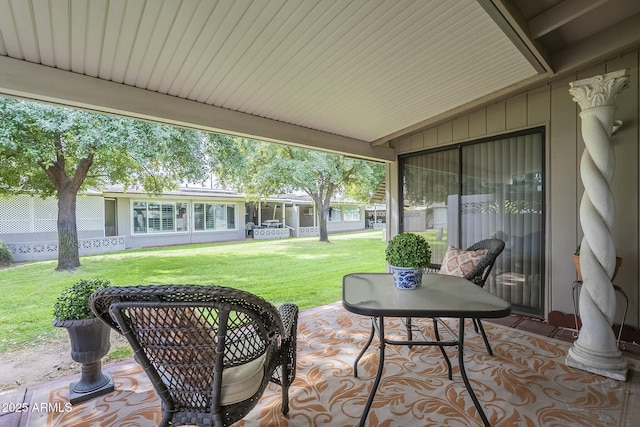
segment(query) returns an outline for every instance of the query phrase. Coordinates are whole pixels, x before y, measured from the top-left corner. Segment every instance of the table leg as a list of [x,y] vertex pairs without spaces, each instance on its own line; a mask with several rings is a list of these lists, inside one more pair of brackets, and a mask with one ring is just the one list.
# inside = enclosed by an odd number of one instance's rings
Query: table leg
[[483,325],[480,319],[473,319],[473,323],[479,328],[482,338],[488,353],[491,356],[493,356],[492,348],[491,347],[485,332]]
[[[445,360],[448,367],[448,379],[452,381],[452,368],[451,363],[446,352],[445,353],[444,346],[440,345],[438,346]],[[435,317],[431,320],[433,321],[434,331],[436,341],[441,341],[441,340],[437,323],[438,323],[438,321]]]
[[379,353],[379,364],[378,369],[374,383],[369,397],[360,421],[360,427],[364,427],[366,419],[374,398],[376,392],[380,382],[382,374],[384,362],[385,345],[384,334],[384,318],[379,316],[379,327],[378,329],[380,345]]
[[370,335],[367,342],[360,353],[355,360],[354,365],[354,377],[357,378],[358,376],[357,369],[358,363],[359,361],[370,345],[373,339],[375,331],[375,324],[376,318],[372,316],[371,321],[371,330]]
[[458,353],[461,375],[463,379],[464,383],[481,418],[485,427],[490,427],[490,424],[476,396],[471,387],[471,385],[468,379],[464,365],[463,348],[464,350],[464,318],[459,318],[459,344]]

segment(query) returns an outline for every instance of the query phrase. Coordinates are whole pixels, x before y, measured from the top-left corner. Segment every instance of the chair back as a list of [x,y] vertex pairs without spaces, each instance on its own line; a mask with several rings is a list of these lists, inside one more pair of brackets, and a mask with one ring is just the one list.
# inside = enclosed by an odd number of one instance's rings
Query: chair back
[[[92,309],[101,319],[126,337],[133,349],[136,359],[146,371],[163,403],[163,424],[178,420],[193,420],[188,422],[200,425],[227,425],[241,418],[253,408],[264,391],[278,362],[279,339],[284,328],[277,309],[265,300],[250,293],[230,288],[214,286],[167,285],[163,286],[136,286],[107,288],[97,291],[91,298]],[[223,371],[253,362],[265,365],[253,385],[256,391],[243,401],[225,404],[222,390]]]
[[467,249],[468,251],[483,250],[489,250],[486,256],[465,278],[481,287],[484,287],[486,281],[496,261],[497,257],[501,254],[505,247],[505,242],[499,239],[485,239],[474,244]]

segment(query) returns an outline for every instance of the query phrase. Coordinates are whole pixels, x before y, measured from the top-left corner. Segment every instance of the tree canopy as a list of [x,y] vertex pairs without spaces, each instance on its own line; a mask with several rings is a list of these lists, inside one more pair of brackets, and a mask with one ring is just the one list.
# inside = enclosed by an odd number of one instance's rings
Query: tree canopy
[[79,266],[75,204],[77,193],[89,187],[100,187],[106,184],[122,184],[126,187],[141,186],[149,193],[157,194],[168,188],[176,187],[180,182],[203,180],[206,176],[203,146],[204,137],[201,132],[165,125],[39,103],[0,97],[0,194],[15,194],[26,193],[58,197],[58,269],[72,269]]
[[202,180],[206,175],[203,163],[202,134],[196,131],[164,125],[51,105],[0,97],[0,158],[2,165],[0,172],[0,193],[13,194],[32,192],[46,196],[56,194],[56,180],[53,174],[58,173],[71,179],[86,168],[87,172],[79,183],[79,189],[102,186],[106,184],[122,184],[128,187],[139,185],[149,192],[155,194],[186,180]]

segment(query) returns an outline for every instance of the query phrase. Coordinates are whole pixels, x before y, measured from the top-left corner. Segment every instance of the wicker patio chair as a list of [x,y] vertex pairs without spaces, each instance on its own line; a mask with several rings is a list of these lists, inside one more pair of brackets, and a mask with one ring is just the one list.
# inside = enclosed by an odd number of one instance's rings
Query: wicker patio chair
[[217,286],[167,285],[113,287],[100,290],[92,295],[90,302],[93,311],[108,325],[125,336],[134,350],[136,360],[141,364],[154,386],[162,402],[162,426],[174,425],[227,426],[244,417],[256,404],[270,381],[282,386],[282,413],[288,414],[288,390],[296,375],[296,335],[298,307],[292,304],[284,304],[278,309],[264,299],[244,291]]
[[[485,239],[474,244],[467,249],[467,251],[473,251],[486,249],[488,251],[485,257],[475,267],[472,271],[467,274],[464,278],[472,282],[483,288],[495,264],[497,257],[501,254],[505,247],[505,242],[499,239]],[[479,330],[489,355],[493,355],[492,349],[489,342],[480,319],[473,318],[473,323],[476,334]],[[442,265],[432,263],[426,270],[426,274],[437,274]],[[412,338],[411,319],[407,318],[405,321],[409,340]],[[437,327],[437,323],[434,319],[434,326],[436,334],[438,334]],[[440,337],[436,336],[437,340]]]

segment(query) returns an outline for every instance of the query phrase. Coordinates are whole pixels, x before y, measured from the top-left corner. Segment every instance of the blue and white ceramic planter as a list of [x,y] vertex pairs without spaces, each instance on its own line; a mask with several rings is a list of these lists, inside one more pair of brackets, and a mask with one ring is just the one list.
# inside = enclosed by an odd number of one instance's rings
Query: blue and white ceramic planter
[[395,285],[397,289],[406,290],[416,289],[421,286],[423,272],[423,268],[408,268],[391,266],[392,271]]

